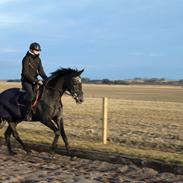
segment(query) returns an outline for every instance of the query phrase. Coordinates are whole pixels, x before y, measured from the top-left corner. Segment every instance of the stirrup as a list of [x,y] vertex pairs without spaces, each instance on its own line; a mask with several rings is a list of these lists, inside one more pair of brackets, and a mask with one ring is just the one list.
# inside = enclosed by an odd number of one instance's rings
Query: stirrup
[[25,121],[32,121],[32,113],[31,110],[28,114],[27,112],[24,118]]

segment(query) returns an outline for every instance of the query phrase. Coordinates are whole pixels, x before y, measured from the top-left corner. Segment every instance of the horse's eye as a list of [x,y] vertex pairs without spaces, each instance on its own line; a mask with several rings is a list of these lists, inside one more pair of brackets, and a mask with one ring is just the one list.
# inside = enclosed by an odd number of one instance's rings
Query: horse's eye
[[75,77],[74,79],[77,83],[81,83],[81,78],[79,77]]
[[76,85],[77,83],[77,81],[75,80],[73,80],[73,84]]

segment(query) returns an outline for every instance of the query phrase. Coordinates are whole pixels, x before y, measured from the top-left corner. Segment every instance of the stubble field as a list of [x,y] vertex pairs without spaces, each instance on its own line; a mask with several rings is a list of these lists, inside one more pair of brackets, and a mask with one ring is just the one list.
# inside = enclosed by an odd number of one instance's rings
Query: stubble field
[[[85,98],[84,104],[79,105],[75,104],[74,100],[68,96],[63,96],[62,100],[64,105],[64,111],[65,129],[72,147],[77,147],[91,149],[128,154],[136,156],[145,157],[183,164],[183,87],[163,86],[124,86],[102,85],[89,85],[85,84],[83,87]],[[18,127],[21,136],[24,140],[42,143],[51,143],[54,134],[40,123],[33,123],[23,122]],[[102,129],[102,97],[108,97],[108,145],[102,145],[101,141]],[[18,83],[12,83],[0,82],[0,90],[21,85]],[[0,137],[4,136],[3,135],[5,128],[0,130]],[[63,145],[61,139],[59,144]]]

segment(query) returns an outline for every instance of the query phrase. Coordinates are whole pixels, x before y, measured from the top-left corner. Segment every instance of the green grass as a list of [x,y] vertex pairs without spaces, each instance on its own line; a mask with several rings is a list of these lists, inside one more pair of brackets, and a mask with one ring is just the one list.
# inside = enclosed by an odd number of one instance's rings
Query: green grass
[[[154,160],[158,160],[171,164],[178,164],[183,165],[183,153],[167,152],[160,151],[158,150],[154,150],[147,148],[133,148],[126,145],[117,145],[110,143],[109,143],[105,145],[100,142],[93,141],[89,141],[71,138],[69,138],[69,142],[72,149],[76,148],[77,149],[81,149],[90,151],[91,150],[110,153],[110,154],[114,153],[133,156],[135,157],[146,158]],[[42,144],[51,145],[53,139],[53,135],[52,132],[48,131],[36,131],[21,129],[20,127],[19,132],[21,137],[26,143],[26,141],[38,144]],[[59,145],[63,147],[64,146],[63,141],[59,139]],[[0,137],[4,136],[3,135],[3,130],[0,130]]]

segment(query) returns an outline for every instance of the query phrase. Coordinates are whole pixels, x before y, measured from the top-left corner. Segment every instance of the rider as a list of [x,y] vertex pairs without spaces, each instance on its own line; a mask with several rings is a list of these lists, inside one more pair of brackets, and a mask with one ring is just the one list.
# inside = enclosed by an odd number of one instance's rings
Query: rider
[[40,44],[36,42],[34,42],[30,44],[29,50],[24,57],[22,61],[22,68],[21,79],[22,87],[25,91],[26,89],[26,98],[27,102],[26,115],[24,120],[30,121],[32,118],[32,101],[34,97],[34,93],[33,88],[35,85],[36,84],[43,85],[43,83],[42,81],[37,79],[38,75],[39,75],[44,79],[48,78],[47,77],[44,71],[41,61],[40,57],[39,57],[41,49]]

